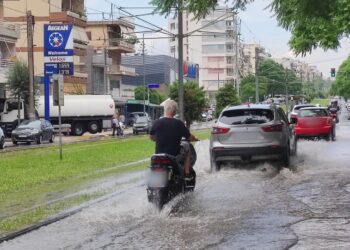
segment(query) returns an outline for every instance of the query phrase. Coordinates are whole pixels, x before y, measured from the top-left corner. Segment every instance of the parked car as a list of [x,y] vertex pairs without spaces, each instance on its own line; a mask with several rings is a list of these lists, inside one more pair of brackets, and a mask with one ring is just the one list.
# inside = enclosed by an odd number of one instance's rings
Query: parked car
[[312,104],[297,104],[299,105],[295,105],[291,111],[290,115],[290,119],[295,118],[297,117],[298,113],[298,111],[302,108],[312,107],[316,107],[316,105]]
[[297,147],[293,125],[289,124],[287,117],[282,108],[273,104],[247,104],[249,105],[230,106],[225,108],[221,113],[216,123],[213,127],[210,140],[210,148],[211,170],[220,170],[222,163],[239,160],[248,161],[256,159],[280,159],[285,167],[288,167],[290,163],[290,155],[296,154]]
[[304,137],[324,137],[328,140],[335,140],[335,129],[336,125],[329,113],[327,108],[315,107],[311,107],[307,108],[301,108],[297,117],[293,122],[296,123],[295,127],[295,131],[297,138]]
[[1,127],[0,128],[0,149],[4,149],[5,140],[5,136],[3,131]]
[[144,116],[149,117],[148,113],[144,112],[131,112],[133,113],[129,113],[126,119],[126,125],[129,126],[133,126],[134,123],[138,117],[142,117]]
[[140,116],[138,117],[137,117],[133,125],[133,134],[138,134],[139,132],[143,132],[148,134],[149,133],[152,126],[152,124],[151,119],[147,116]]
[[53,144],[55,136],[54,133],[54,129],[52,125],[49,121],[40,119],[42,120],[25,120],[14,130],[13,130],[11,135],[13,144],[18,144],[18,142],[27,142],[25,143],[29,144],[32,142],[37,142],[35,143],[40,144],[44,141],[48,141]]

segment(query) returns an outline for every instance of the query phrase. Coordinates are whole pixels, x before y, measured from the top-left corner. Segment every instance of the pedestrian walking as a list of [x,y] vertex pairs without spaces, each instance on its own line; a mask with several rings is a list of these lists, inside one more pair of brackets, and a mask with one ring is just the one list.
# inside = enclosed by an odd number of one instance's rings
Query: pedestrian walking
[[119,122],[117,118],[117,117],[116,113],[113,117],[112,122],[112,136],[115,136],[115,130],[116,132],[118,125],[119,127]]

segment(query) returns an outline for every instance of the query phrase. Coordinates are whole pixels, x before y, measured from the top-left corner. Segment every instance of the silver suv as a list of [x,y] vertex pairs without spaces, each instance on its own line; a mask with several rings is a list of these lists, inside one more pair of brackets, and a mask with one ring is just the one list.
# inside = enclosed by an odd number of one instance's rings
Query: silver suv
[[250,105],[228,106],[221,113],[217,121],[213,127],[210,142],[210,149],[211,167],[212,171],[220,170],[222,163],[238,160],[246,161],[264,159],[272,159],[276,158],[282,161],[283,166],[288,167],[290,163],[290,155],[296,154],[297,146],[295,138],[294,126],[289,124],[288,118],[282,108],[274,104],[270,105],[266,104],[252,104]]

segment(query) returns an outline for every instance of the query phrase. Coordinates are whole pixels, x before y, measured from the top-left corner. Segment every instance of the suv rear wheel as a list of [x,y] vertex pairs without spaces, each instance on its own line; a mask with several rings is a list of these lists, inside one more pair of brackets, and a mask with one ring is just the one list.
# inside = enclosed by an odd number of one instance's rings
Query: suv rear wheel
[[282,163],[284,167],[288,168],[290,165],[290,149],[289,145],[284,149],[283,150],[281,157]]
[[221,170],[221,166],[220,162],[214,161],[216,160],[211,157],[211,172],[216,172]]

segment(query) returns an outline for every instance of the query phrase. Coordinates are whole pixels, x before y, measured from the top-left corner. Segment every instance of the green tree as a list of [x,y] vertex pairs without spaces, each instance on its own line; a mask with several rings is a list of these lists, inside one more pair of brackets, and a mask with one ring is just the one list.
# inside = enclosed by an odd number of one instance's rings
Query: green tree
[[[153,89],[149,89],[149,96],[150,102],[154,104],[158,104],[162,103],[165,99],[165,96],[160,94],[159,92]],[[136,101],[137,100],[144,100],[144,95],[145,97],[145,99],[148,100],[148,89],[146,86],[145,88],[142,86],[137,86],[134,91]]]
[[336,80],[333,84],[331,88],[331,92],[332,94],[341,96],[345,98],[345,99],[349,99],[350,97],[350,55],[340,66],[338,71],[336,75]]
[[[350,35],[350,1],[346,0],[272,0],[269,6],[271,10],[275,15],[280,26],[292,32],[292,36],[289,42],[291,48],[298,54],[305,54],[318,47],[325,49],[335,49],[339,47],[339,40],[343,37]],[[202,18],[218,5],[219,0],[185,0],[182,7],[194,14],[196,18]],[[151,3],[157,7],[157,10],[166,15],[170,14],[174,7],[177,7],[178,0],[152,0]],[[244,9],[247,4],[253,0],[224,0],[229,3],[233,9]]]
[[235,88],[234,88],[233,84],[225,84],[224,86],[219,89],[217,94],[216,95],[216,116],[219,116],[221,112],[226,106],[231,105],[238,105],[240,102],[239,98],[237,97],[237,93]]
[[[211,10],[215,8],[218,4],[218,0],[182,0],[182,8],[187,10],[195,15],[196,18],[200,18],[205,16]],[[172,12],[174,8],[178,8],[178,6],[179,0],[151,0],[151,4],[152,4],[157,7],[157,11],[158,11],[162,14],[168,15]],[[252,0],[233,0],[232,7],[235,9],[244,9],[246,4],[250,2],[252,2]],[[225,1],[228,2],[227,0]]]
[[[6,84],[12,96],[18,99],[23,99],[25,103],[26,107],[28,107],[29,103],[29,73],[28,69],[27,64],[22,61],[18,60],[16,60],[14,64],[9,70],[7,76],[7,82]],[[26,111],[25,114],[25,118],[28,118],[28,115]],[[24,110],[28,110],[27,108]]]
[[248,75],[242,79],[240,86],[240,99],[243,101],[241,102],[253,101],[255,97],[255,76],[253,75]]
[[[207,101],[205,97],[205,93],[203,87],[199,87],[198,82],[191,82],[184,83],[184,118],[186,122],[186,126],[189,128],[193,121],[201,119],[202,110],[207,106]],[[170,92],[169,97],[177,102],[178,102],[178,95],[179,85],[176,81],[176,83],[172,84],[170,88]]]

